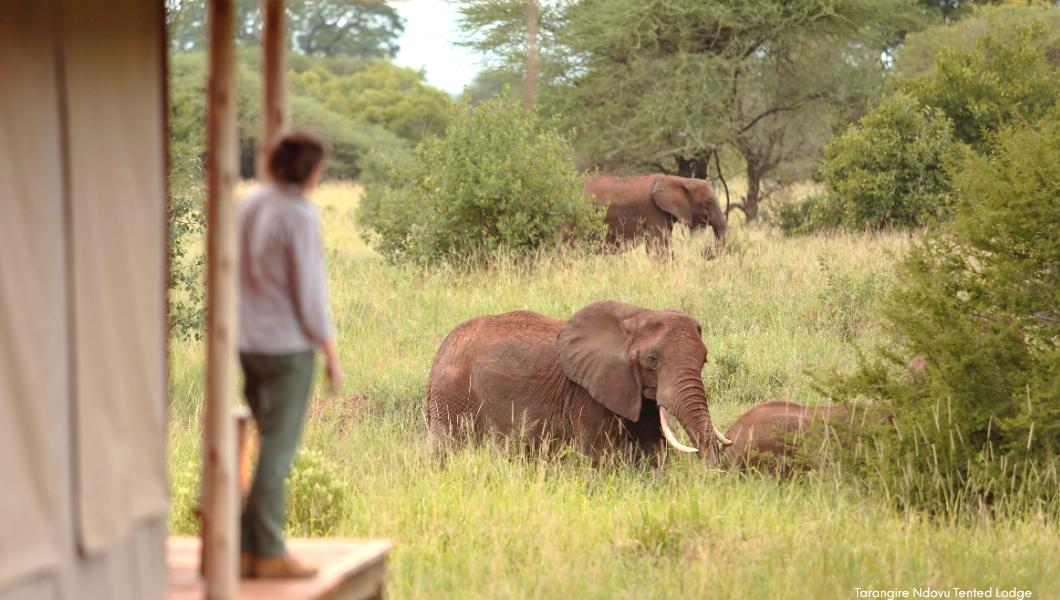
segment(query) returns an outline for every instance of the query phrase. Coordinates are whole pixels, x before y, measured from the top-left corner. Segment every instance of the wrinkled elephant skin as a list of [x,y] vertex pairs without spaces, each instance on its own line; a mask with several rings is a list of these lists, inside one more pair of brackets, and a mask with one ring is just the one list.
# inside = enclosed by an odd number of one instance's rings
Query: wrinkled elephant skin
[[532,441],[569,442],[595,460],[608,453],[627,450],[659,459],[665,445],[660,406],[678,419],[703,458],[718,459],[701,374],[707,353],[702,341],[700,323],[677,308],[653,310],[611,300],[591,303],[564,321],[525,310],[473,318],[459,325],[442,341],[431,370],[426,391],[430,441],[435,450],[493,433],[505,436],[524,435]]
[[733,442],[722,450],[724,463],[736,469],[750,469],[786,473],[796,466],[793,462],[798,450],[798,438],[809,436],[819,437],[828,435],[845,447],[849,446],[848,428],[842,435],[836,435],[831,427],[839,423],[849,426],[862,425],[868,417],[877,422],[890,421],[889,417],[873,407],[850,407],[842,405],[810,406],[784,401],[770,401],[753,407],[738,418],[724,435]]
[[727,227],[727,223],[714,190],[707,181],[659,174],[647,176],[623,178],[602,174],[587,179],[583,194],[592,194],[597,205],[607,207],[605,222],[608,228],[607,243],[613,247],[620,248],[643,241],[654,254],[668,253],[674,225],[679,222],[693,230],[710,225],[715,235],[715,242],[704,247],[703,254],[711,259],[724,250]]

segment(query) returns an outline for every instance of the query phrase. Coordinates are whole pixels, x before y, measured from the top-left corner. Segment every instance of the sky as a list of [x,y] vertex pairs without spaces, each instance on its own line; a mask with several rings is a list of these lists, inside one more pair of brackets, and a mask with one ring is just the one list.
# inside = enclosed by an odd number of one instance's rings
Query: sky
[[455,46],[452,42],[459,36],[456,26],[457,9],[443,0],[402,0],[389,2],[392,7],[407,20],[404,34],[399,40],[400,50],[394,62],[399,65],[417,68],[426,67],[426,77],[429,84],[453,94],[460,94],[464,86],[470,84],[479,69],[479,56],[471,51]]

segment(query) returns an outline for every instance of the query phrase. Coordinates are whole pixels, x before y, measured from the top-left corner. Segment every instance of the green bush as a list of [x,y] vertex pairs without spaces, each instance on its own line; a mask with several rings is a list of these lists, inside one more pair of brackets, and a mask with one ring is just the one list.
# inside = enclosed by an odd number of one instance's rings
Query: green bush
[[953,178],[957,201],[952,222],[921,239],[899,265],[896,285],[886,297],[884,319],[899,348],[865,361],[853,375],[826,379],[821,388],[836,399],[867,397],[883,403],[895,417],[894,426],[880,430],[875,451],[863,456],[862,471],[905,504],[941,509],[1014,503],[1023,508],[1057,496],[1060,439],[1060,196],[1060,110],[1033,126],[1022,122],[1003,129],[991,139],[994,150],[990,157],[968,153]]
[[205,318],[202,281],[205,262],[203,252],[194,250],[196,239],[204,233],[205,217],[203,209],[204,197],[204,173],[202,157],[206,134],[202,125],[202,94],[191,85],[170,85],[169,92],[168,138],[169,159],[167,220],[168,224],[168,279],[169,299],[168,332],[178,338],[201,338]]
[[1043,35],[1034,37],[1032,44],[1048,61],[1054,68],[1060,66],[1060,12],[1047,4],[1041,3],[1027,4],[1005,3],[1000,5],[972,5],[971,14],[959,20],[911,33],[904,40],[896,52],[894,70],[901,78],[910,79],[924,75],[930,76],[935,69],[937,56],[947,47],[974,50],[982,37],[989,35],[995,36],[1004,44],[1021,43],[1021,29],[1036,22],[1041,22],[1045,28]]
[[818,293],[817,304],[809,314],[809,321],[819,329],[836,335],[847,341],[855,341],[874,319],[876,314],[875,305],[880,290],[880,280],[876,273],[871,272],[866,276],[861,276],[845,271],[841,268],[842,261],[831,261],[823,254],[818,257],[818,263],[826,281]]
[[855,229],[922,226],[941,216],[950,206],[951,185],[945,166],[957,158],[958,148],[953,139],[951,122],[942,113],[925,108],[914,96],[898,93],[887,98],[875,109],[827,144],[824,159],[815,176],[826,184],[827,195],[817,210],[846,226]]
[[[292,126],[308,126],[318,131],[329,141],[332,150],[327,167],[327,176],[342,179],[354,179],[360,176],[372,150],[388,156],[407,153],[410,145],[407,141],[381,127],[335,112],[313,97],[300,95],[296,88],[290,96],[290,117]],[[187,122],[192,126],[185,133],[186,139],[197,140],[200,155],[204,149],[206,114],[206,66],[205,55],[201,53],[171,53],[170,58],[170,89],[172,97],[185,99],[181,109],[189,115]],[[257,138],[260,132],[261,93],[261,75],[253,66],[256,60],[248,60],[254,54],[244,51],[240,54],[238,123],[240,139],[240,174],[242,178],[254,179]]]
[[983,153],[988,150],[988,135],[1016,117],[1034,121],[1047,113],[1060,97],[1060,87],[1040,41],[1047,34],[1044,20],[1037,19],[1027,24],[1016,25],[1011,35],[1003,37],[991,29],[975,40],[973,49],[969,49],[956,45],[943,48],[934,59],[933,73],[907,81],[905,88],[927,106],[942,112],[952,121],[954,138]]
[[[385,129],[365,123],[355,121],[328,109],[312,98],[302,97],[293,97],[290,102],[292,123],[298,126],[308,126],[319,132],[327,139],[331,149],[326,165],[328,177],[343,179],[356,179],[364,175],[365,170],[370,168],[370,156],[373,152],[386,156],[400,156],[408,153],[410,144]],[[254,148],[256,134],[245,138],[247,144]]]
[[290,76],[292,93],[315,99],[328,109],[357,121],[374,124],[409,140],[418,141],[427,135],[443,133],[449,121],[454,105],[452,98],[445,91],[426,85],[424,72],[401,66],[385,61],[376,61],[360,71],[347,76],[338,76],[322,66]]
[[837,203],[831,202],[827,194],[814,194],[800,200],[773,203],[766,213],[766,218],[769,223],[778,227],[787,234],[792,235],[803,234],[823,230],[840,228],[843,224],[843,207]]
[[303,448],[299,452],[288,477],[287,485],[286,511],[287,515],[286,532],[292,536],[325,536],[333,533],[344,517],[348,503],[349,488],[334,468],[326,462],[322,454],[316,451]]
[[591,200],[580,196],[584,178],[574,165],[570,140],[559,131],[556,122],[542,124],[534,113],[523,110],[505,94],[474,107],[463,104],[446,131],[446,139],[428,138],[415,149],[413,158],[404,165],[390,164],[390,182],[376,191],[377,213],[364,219],[372,229],[367,240],[391,261],[423,264],[452,259],[463,261],[480,259],[498,250],[524,251],[556,244],[566,230],[577,237],[599,238],[604,233],[603,211],[592,204]]

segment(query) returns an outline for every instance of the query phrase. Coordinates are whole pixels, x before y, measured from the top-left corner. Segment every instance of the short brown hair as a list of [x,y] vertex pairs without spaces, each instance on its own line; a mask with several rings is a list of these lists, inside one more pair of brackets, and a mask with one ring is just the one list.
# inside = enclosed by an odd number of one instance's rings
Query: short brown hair
[[325,155],[325,143],[321,137],[307,130],[296,130],[282,136],[270,153],[268,163],[269,172],[277,181],[282,183],[301,184],[308,180],[314,168],[321,163]]

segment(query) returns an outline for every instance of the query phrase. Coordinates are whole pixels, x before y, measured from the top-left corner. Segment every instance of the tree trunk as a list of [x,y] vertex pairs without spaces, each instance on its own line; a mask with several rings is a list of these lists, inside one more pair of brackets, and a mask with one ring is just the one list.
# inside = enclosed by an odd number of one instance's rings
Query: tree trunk
[[535,91],[538,74],[538,0],[528,0],[527,15],[527,26],[528,30],[526,76],[524,91],[523,106],[528,110],[533,109]]
[[693,168],[692,161],[676,156],[674,156],[678,169],[676,175],[680,177],[691,178],[693,174]]
[[750,157],[746,157],[747,171],[747,192],[745,200],[743,204],[743,209],[747,222],[751,222],[757,220],[758,214],[758,206],[760,198],[762,174],[757,159]]
[[693,177],[697,179],[707,179],[709,163],[709,159],[696,158],[692,160],[693,172]]

